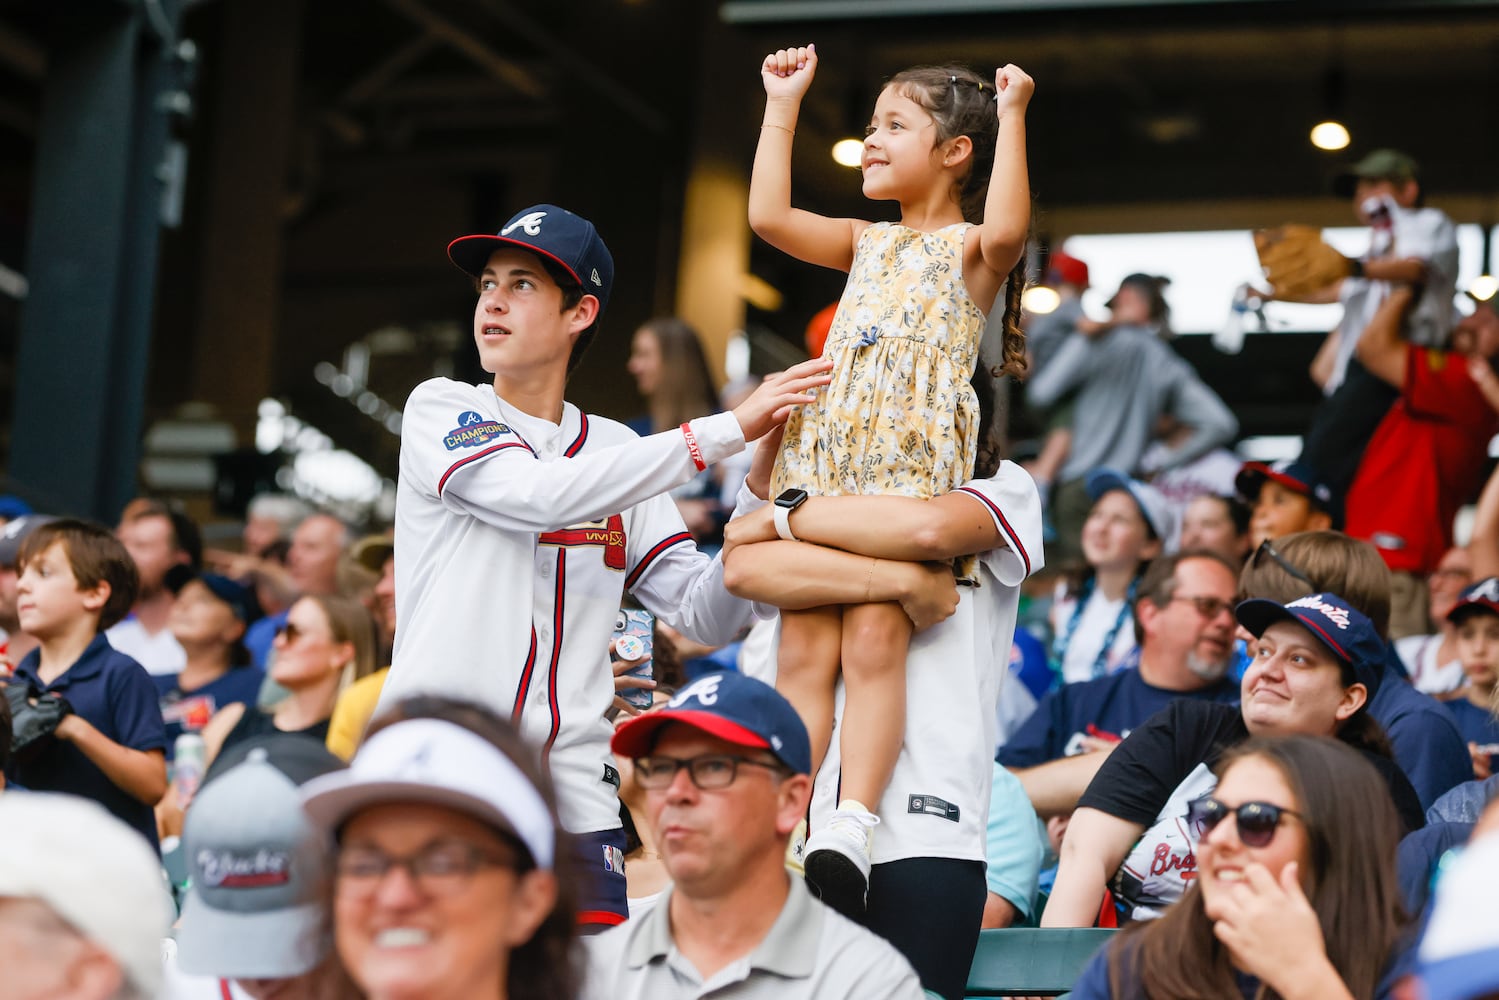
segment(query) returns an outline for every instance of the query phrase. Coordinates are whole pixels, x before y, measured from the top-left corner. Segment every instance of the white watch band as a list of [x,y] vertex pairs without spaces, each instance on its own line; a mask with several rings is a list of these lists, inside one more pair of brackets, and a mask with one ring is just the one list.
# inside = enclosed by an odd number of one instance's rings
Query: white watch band
[[781,539],[791,541],[798,541],[791,530],[789,519],[792,510],[778,504],[773,504],[773,518],[777,534]]

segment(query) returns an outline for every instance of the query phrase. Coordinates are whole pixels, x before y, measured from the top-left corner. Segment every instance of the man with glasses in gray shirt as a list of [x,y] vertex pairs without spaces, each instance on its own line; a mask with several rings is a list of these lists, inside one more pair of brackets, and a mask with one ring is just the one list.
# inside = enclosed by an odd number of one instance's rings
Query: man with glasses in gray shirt
[[769,685],[736,673],[707,674],[677,694],[666,706],[623,724],[613,737],[614,752],[634,759],[636,779],[646,790],[648,813],[657,833],[663,862],[674,883],[661,903],[643,916],[589,940],[590,963],[584,996],[596,1000],[666,1000],[724,995],[799,1000],[857,997],[861,1000],[919,1000],[923,995],[915,971],[891,945],[821,904],[784,866],[788,837],[807,810],[812,786],[809,742],[805,727],[790,704]]

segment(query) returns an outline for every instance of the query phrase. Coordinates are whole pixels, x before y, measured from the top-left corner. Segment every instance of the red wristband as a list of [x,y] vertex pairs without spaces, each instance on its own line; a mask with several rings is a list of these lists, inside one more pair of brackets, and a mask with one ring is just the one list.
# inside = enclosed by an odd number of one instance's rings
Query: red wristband
[[680,427],[686,441],[690,456],[696,468],[700,472],[705,470],[707,466],[703,458],[702,450],[689,423],[684,422]]

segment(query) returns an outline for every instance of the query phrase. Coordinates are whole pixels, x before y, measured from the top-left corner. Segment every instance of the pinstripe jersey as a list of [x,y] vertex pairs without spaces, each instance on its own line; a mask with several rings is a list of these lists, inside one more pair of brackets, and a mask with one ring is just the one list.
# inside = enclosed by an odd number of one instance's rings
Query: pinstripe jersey
[[[490,385],[432,379],[415,388],[404,411],[396,512],[395,557],[398,630],[392,668],[381,698],[381,709],[416,692],[470,698],[517,722],[525,736],[543,750],[558,793],[562,825],[577,834],[619,827],[616,777],[608,744],[613,729],[604,717],[615,691],[607,648],[624,590],[630,590],[643,606],[690,638],[716,646],[728,641],[751,620],[750,605],[723,590],[721,561],[698,551],[666,491],[690,480],[697,472],[680,430],[640,438],[619,423],[587,415],[566,403],[560,425],[530,416],[501,401]],[[713,463],[744,448],[742,433],[733,414],[719,414],[691,422],[705,462]]]

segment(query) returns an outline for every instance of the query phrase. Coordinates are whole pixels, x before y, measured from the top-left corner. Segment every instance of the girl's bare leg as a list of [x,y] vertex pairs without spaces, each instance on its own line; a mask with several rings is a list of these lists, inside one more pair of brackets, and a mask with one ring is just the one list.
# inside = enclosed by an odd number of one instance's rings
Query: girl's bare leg
[[840,800],[855,800],[875,811],[891,778],[902,746],[905,727],[906,687],[906,658],[912,634],[912,623],[898,603],[878,603],[843,608],[842,669],[845,686],[845,708],[839,729],[842,773]]
[[830,606],[797,611],[782,611],[776,687],[798,712],[807,728],[811,747],[813,776],[817,773],[829,747],[833,725],[835,690],[838,676],[843,627],[843,607]]

